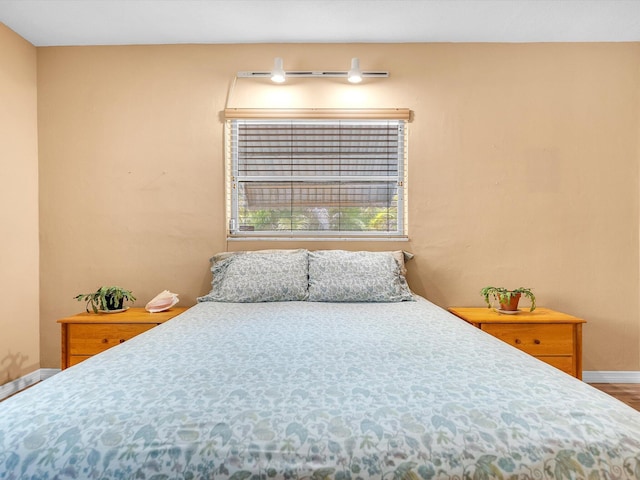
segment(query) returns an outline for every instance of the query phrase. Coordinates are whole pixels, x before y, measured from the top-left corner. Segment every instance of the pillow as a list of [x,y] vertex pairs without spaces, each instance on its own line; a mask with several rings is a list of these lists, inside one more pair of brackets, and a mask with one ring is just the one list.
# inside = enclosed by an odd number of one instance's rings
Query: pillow
[[211,293],[198,298],[198,302],[214,301],[221,302],[259,302],[292,301],[306,300],[308,293],[308,250],[277,250],[246,252],[227,252],[216,255],[211,258],[213,278]]
[[405,263],[413,258],[415,254],[402,250],[398,250],[396,251],[392,251],[390,252],[398,262],[403,276],[406,275],[407,271]]
[[354,252],[339,250],[327,250],[321,251],[309,252],[309,301],[324,302],[397,302],[414,299],[401,272],[401,267],[393,252]]

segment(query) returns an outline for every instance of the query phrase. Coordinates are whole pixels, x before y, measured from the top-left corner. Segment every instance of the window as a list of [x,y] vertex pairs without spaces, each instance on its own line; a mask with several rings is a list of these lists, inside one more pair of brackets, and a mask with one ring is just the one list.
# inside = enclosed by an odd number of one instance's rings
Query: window
[[229,234],[238,237],[383,237],[402,237],[406,235],[406,148],[405,119],[328,119],[238,118],[227,121],[228,162],[228,196]]

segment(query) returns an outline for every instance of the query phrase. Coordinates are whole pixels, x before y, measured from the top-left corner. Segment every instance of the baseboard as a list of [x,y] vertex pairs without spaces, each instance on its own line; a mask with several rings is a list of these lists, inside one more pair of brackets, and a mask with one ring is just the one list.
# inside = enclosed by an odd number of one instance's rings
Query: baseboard
[[39,369],[24,376],[0,386],[0,401],[43,380],[45,380],[51,377],[60,371],[59,369]]
[[60,369],[48,368],[43,368],[41,369],[40,370],[40,380],[42,381],[47,379],[53,376],[61,371]]
[[640,383],[640,371],[583,371],[583,381],[587,383]]

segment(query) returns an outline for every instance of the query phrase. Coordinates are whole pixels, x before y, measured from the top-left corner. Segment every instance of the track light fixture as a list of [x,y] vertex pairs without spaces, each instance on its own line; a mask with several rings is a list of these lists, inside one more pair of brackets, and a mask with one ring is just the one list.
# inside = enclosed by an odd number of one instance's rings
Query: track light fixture
[[314,70],[304,71],[285,71],[283,67],[283,59],[277,56],[274,60],[274,65],[272,71],[241,71],[236,73],[238,78],[269,78],[276,83],[281,83],[285,82],[286,78],[313,78],[336,77],[346,78],[351,83],[360,83],[365,78],[384,78],[389,77],[389,71],[360,71],[359,58],[352,58],[351,63],[351,68],[347,71],[318,71]]

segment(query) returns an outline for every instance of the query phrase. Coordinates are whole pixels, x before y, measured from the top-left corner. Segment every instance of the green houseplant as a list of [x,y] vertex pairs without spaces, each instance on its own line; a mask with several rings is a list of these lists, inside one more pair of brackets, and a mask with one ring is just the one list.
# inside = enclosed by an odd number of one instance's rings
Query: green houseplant
[[86,301],[86,311],[89,312],[89,307],[90,305],[94,313],[98,313],[98,311],[107,311],[122,310],[124,301],[135,301],[136,299],[131,291],[122,288],[117,286],[102,286],[95,292],[87,294],[80,294],[75,297],[73,297],[79,301]]
[[509,311],[517,311],[518,307],[518,303],[522,295],[528,298],[531,302],[530,311],[534,311],[536,307],[536,301],[535,296],[530,289],[521,287],[513,290],[509,290],[501,287],[495,287],[489,286],[483,288],[480,293],[484,298],[488,308],[492,307],[491,297],[500,304],[500,310]]

